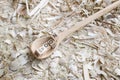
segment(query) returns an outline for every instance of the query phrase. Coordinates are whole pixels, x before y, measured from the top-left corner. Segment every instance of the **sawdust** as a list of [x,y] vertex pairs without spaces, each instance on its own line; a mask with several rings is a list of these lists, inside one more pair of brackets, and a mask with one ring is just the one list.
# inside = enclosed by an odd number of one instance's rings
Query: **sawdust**
[[51,56],[47,58],[42,60],[38,60],[33,57],[29,48],[30,45],[35,39],[40,37],[45,34],[49,33],[49,30],[53,29],[60,30],[65,30],[73,26],[77,22],[82,20],[107,6],[118,0],[29,0],[1,0],[0,3],[0,80],[120,80],[120,9],[119,7],[113,10],[109,13],[85,26],[84,29],[76,32],[72,36],[68,36],[61,44],[58,48]]

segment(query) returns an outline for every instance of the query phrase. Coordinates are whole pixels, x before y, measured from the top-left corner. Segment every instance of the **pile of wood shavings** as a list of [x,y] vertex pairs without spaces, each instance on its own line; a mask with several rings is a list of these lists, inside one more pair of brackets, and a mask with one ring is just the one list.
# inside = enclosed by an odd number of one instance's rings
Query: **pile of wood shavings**
[[[0,59],[0,80],[120,80],[120,11],[119,7],[113,10],[109,13],[85,26],[83,30],[79,30],[69,37],[69,36],[65,39],[54,53],[50,57],[43,60],[38,60],[34,58],[31,54],[29,47],[31,42],[45,34],[50,32],[48,30],[54,29],[56,31],[65,30],[73,26],[77,22],[82,20],[107,6],[118,0],[31,0],[26,3],[25,0],[2,0],[0,3]],[[29,13],[26,6],[28,3]],[[37,11],[35,11],[37,6],[39,7]]]

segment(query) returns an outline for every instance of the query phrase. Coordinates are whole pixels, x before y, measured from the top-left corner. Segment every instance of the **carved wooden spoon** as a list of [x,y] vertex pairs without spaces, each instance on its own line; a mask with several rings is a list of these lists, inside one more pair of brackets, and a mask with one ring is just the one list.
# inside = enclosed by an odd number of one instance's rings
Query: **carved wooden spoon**
[[78,30],[79,29],[81,29],[86,25],[92,21],[98,18],[107,13],[113,9],[120,5],[120,0],[118,1],[117,1],[107,7],[102,10],[101,10],[85,19],[83,21],[79,22],[76,23],[75,26],[72,27],[66,31],[60,32],[62,33],[57,34],[53,32],[52,31],[50,35],[45,35],[41,38],[37,39],[32,43],[30,49],[31,47],[32,54],[38,59],[43,59],[51,55],[53,51],[57,48],[63,39],[67,37],[65,36],[67,36],[72,33]]

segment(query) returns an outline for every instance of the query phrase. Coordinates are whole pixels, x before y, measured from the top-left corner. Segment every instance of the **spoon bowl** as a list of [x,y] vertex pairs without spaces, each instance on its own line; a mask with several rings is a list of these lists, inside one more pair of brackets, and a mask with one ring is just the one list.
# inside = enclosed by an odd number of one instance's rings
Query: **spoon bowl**
[[42,37],[35,40],[31,45],[31,50],[33,55],[38,59],[43,59],[51,55],[54,50],[55,50],[57,46],[56,45],[57,43],[56,42],[52,37],[48,36],[46,38],[46,35]]

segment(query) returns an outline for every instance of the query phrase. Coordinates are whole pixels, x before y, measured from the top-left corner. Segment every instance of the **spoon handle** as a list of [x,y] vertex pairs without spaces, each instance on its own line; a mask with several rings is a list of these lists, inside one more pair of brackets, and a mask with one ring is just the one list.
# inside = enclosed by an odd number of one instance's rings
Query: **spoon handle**
[[120,5],[120,0],[117,1],[103,9],[92,15],[82,21],[76,23],[75,26],[72,27],[66,31],[64,31],[58,35],[59,39],[60,42],[70,34],[78,30],[79,29],[81,29],[86,25],[92,21],[98,18],[107,13],[113,9]]

